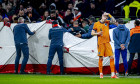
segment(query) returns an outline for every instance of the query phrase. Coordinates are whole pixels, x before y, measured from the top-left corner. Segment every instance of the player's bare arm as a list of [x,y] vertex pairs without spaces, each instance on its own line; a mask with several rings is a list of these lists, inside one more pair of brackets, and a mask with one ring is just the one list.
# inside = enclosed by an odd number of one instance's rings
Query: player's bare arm
[[92,30],[91,35],[93,36],[102,35],[103,31],[98,32],[98,33],[94,31],[96,30]]

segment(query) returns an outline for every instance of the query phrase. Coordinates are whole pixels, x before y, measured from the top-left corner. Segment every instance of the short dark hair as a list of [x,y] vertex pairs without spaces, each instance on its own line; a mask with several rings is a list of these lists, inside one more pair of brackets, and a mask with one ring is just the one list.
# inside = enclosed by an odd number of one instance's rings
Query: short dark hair
[[123,24],[124,22],[122,18],[118,18],[117,20],[116,18],[116,22],[120,23],[118,24]]
[[72,9],[68,8],[67,10],[70,10],[72,13]]
[[136,19],[135,22],[136,26],[139,26],[140,24],[140,20]]
[[72,4],[74,3],[70,2],[67,4],[71,4],[74,5]]
[[29,6],[26,7],[29,8],[31,8],[29,7],[33,8],[30,4]]
[[85,20],[83,21],[81,22],[87,24],[89,23]]
[[94,19],[96,18],[91,15],[87,18],[93,22],[97,21]]
[[13,19],[18,21],[18,17],[13,17],[15,18]]

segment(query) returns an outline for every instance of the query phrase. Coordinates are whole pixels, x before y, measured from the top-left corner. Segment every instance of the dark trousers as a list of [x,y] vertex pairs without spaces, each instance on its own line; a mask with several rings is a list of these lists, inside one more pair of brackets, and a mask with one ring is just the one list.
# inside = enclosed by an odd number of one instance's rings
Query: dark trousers
[[[131,68],[134,56],[135,56],[135,53],[130,53],[130,56],[128,64],[128,73],[131,73]],[[137,73],[140,73],[140,53],[138,53],[138,60],[137,69]]]
[[123,50],[119,49],[115,49],[115,67],[117,72],[119,73],[119,65],[120,53],[121,53],[123,61],[125,72],[126,73],[128,69],[127,58],[127,49]]
[[63,46],[61,45],[51,45],[49,51],[49,53],[47,65],[47,73],[50,73],[51,72],[50,68],[51,70],[52,61],[56,52],[57,52],[59,60],[60,68],[60,72],[61,74],[64,73],[63,60]]
[[23,52],[23,56],[24,56],[21,67],[20,72],[24,72],[25,67],[27,63],[29,56],[29,51],[28,44],[24,43],[22,44],[16,44],[16,53],[17,55],[15,61],[15,71],[18,72],[19,61],[21,57],[21,50]]

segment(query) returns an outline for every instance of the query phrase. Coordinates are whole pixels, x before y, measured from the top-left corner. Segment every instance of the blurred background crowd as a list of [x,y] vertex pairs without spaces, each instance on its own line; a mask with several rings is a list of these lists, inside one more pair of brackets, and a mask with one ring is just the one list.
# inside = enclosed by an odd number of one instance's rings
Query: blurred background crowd
[[[68,27],[75,21],[78,21],[81,27],[82,25],[82,21],[85,25],[83,26],[87,26],[87,24],[89,24],[88,18],[92,16],[95,17],[95,20],[99,20],[99,17],[105,12],[107,12],[114,16],[116,18],[126,18],[130,20],[130,18],[133,19],[139,18],[140,13],[138,9],[137,11],[137,7],[130,7],[129,9],[125,6],[130,6],[130,5],[134,0],[0,0],[0,22],[3,21],[8,21],[11,23],[17,23],[17,21],[19,17],[23,17],[24,18],[26,23],[31,23],[40,22],[44,20],[48,20],[50,19],[54,20],[58,20],[59,24],[63,26]],[[139,0],[135,0],[137,1],[137,4],[135,2],[135,5],[139,5]],[[125,1],[123,4],[117,5],[122,2]],[[128,17],[127,12],[129,12],[129,16]]]

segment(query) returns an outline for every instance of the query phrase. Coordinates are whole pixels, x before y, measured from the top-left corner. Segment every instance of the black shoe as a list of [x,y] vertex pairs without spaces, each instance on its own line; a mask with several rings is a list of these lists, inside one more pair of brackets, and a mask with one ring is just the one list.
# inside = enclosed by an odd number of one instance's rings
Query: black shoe
[[45,73],[48,75],[50,75],[50,72]]
[[26,72],[20,72],[20,74],[29,74]]
[[62,73],[61,71],[60,75],[64,75],[63,71]]
[[15,70],[14,74],[18,74],[17,70],[16,72]]

